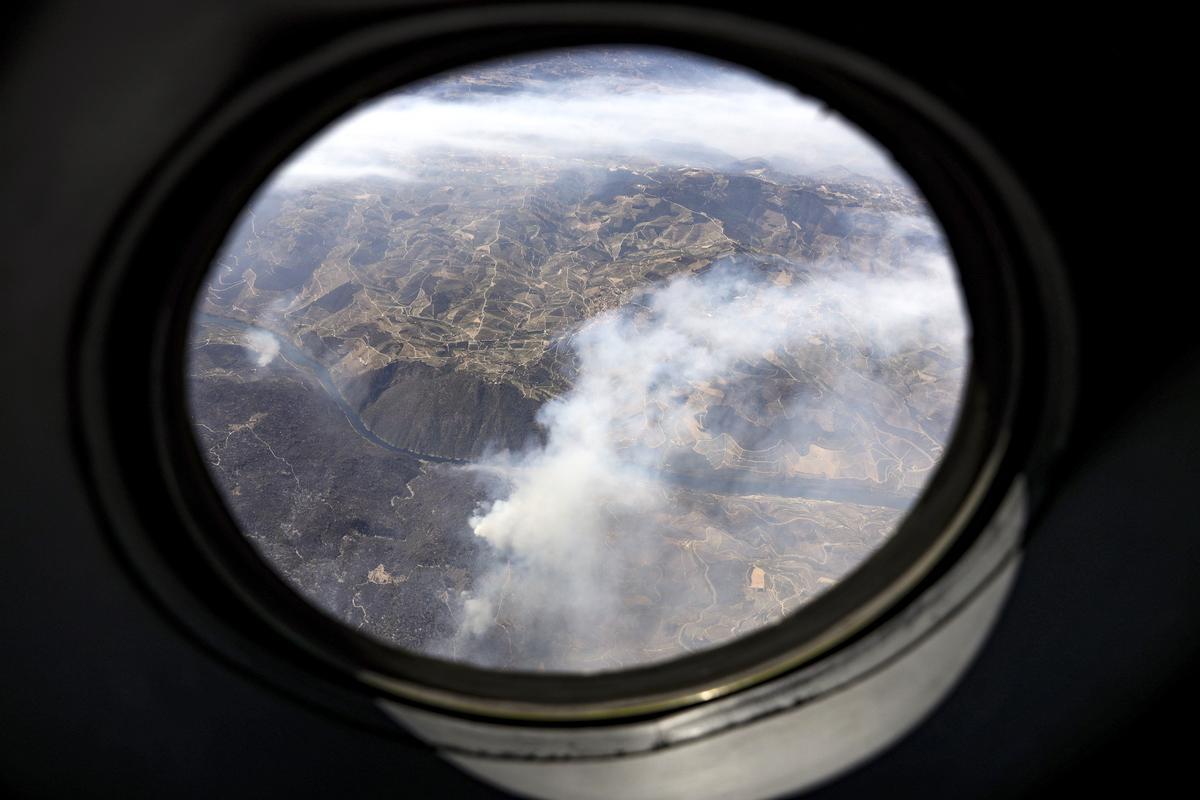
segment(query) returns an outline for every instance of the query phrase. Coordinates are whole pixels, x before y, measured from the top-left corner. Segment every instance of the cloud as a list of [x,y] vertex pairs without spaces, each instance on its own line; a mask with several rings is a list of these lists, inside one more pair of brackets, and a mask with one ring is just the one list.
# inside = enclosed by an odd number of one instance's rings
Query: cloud
[[465,82],[479,84],[505,67],[480,67],[455,73],[366,104],[325,131],[284,166],[276,181],[288,185],[371,176],[400,180],[411,179],[430,155],[483,154],[529,159],[582,159],[615,163],[633,158],[671,165],[718,166],[737,159],[765,158],[778,168],[811,175],[838,168],[888,181],[903,180],[888,154],[869,137],[811,98],[742,68],[680,53],[639,48],[636,53],[654,53],[666,66],[687,63],[686,79],[659,80],[620,71],[521,81],[503,93],[447,93],[442,89]]

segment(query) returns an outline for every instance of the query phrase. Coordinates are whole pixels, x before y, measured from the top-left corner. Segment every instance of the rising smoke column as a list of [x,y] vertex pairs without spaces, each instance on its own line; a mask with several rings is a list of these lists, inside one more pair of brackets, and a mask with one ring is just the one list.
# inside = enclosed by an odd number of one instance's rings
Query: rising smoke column
[[491,455],[471,467],[491,487],[493,499],[480,505],[468,522],[472,533],[488,543],[490,561],[462,600],[459,631],[442,649],[449,656],[493,667],[596,670],[590,652],[635,661],[647,633],[630,628],[621,612],[621,583],[626,571],[661,533],[654,518],[668,510],[669,498],[659,478],[665,443],[685,439],[703,405],[698,388],[728,376],[738,362],[756,362],[773,351],[808,352],[817,360],[848,344],[884,357],[918,341],[940,343],[961,354],[965,338],[963,313],[952,272],[944,251],[915,251],[905,268],[889,276],[863,275],[836,261],[790,268],[791,285],[773,283],[779,269],[728,258],[703,275],[684,274],[616,311],[591,319],[569,339],[579,367],[573,389],[543,405],[537,420],[547,433],[543,444]]

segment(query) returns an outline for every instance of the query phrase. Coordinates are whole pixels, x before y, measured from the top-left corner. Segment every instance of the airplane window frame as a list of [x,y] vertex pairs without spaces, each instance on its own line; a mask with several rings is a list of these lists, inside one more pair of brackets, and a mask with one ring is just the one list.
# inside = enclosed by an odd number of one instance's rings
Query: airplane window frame
[[[916,87],[865,57],[796,33],[730,15],[647,4],[613,7],[583,5],[433,12],[416,19],[372,21],[299,60],[247,78],[161,164],[118,221],[80,313],[74,369],[79,442],[112,538],[135,574],[165,611],[216,651],[270,682],[331,683],[455,716],[535,723],[630,722],[740,694],[846,649],[883,626],[944,579],[980,538],[1016,484],[1030,490],[1022,502],[1035,507],[1055,452],[1067,435],[1073,382],[1070,307],[1049,235],[1021,191],[986,145],[949,111]],[[600,675],[540,676],[496,672],[393,651],[325,617],[281,581],[246,543],[202,465],[186,415],[183,357],[192,300],[233,220],[271,170],[327,123],[363,100],[444,70],[507,55],[586,44],[641,44],[674,47],[742,65],[827,102],[889,150],[923,193],[945,231],[959,271],[972,328],[971,371],[958,424],[939,470],[892,539],[906,547],[876,552],[858,572],[863,590],[834,589],[783,623],[736,640],[737,656],[727,645],[675,661]],[[905,580],[882,581],[880,569]]]

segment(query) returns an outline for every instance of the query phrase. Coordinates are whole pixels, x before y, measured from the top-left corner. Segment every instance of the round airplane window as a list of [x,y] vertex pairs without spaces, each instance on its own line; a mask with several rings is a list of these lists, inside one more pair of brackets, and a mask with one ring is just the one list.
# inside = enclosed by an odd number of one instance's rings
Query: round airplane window
[[661,47],[586,47],[495,61],[441,75],[367,103],[338,121],[280,167],[247,207],[213,264],[192,312],[186,369],[191,423],[209,473],[245,538],[295,592],[348,627],[403,651],[503,671],[597,673],[645,665],[715,648],[785,619],[836,587],[886,544],[937,469],[954,429],[969,368],[969,321],[949,247],[919,190],[872,138],[816,101],[742,67]]

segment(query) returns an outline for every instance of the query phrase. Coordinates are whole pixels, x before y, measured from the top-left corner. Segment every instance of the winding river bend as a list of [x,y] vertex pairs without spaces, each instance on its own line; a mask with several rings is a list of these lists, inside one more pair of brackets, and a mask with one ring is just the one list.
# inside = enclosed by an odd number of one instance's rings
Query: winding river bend
[[[664,470],[647,474],[647,480],[658,480],[678,487],[724,495],[761,495],[841,502],[906,510],[916,501],[916,494],[890,491],[865,482],[846,479],[818,479],[797,477],[777,478],[753,476],[731,470],[716,470],[706,473]],[[242,332],[263,331],[271,333],[279,343],[279,354],[294,367],[314,378],[340,410],[356,433],[376,446],[429,463],[470,464],[469,460],[421,452],[398,446],[378,436],[365,423],[357,411],[348,403],[325,366],[295,345],[285,336],[268,328],[233,318],[196,311],[192,322],[222,327]]]
[[262,326],[250,324],[238,319],[197,312],[193,318],[193,323],[197,322],[245,332],[258,330],[270,332],[279,343],[279,354],[297,369],[308,374],[316,380],[341,411],[356,433],[373,444],[391,451],[405,454],[425,462],[467,464],[467,460],[420,452],[395,445],[380,437],[368,428],[357,411],[348,403],[325,366],[292,343],[286,336]]

